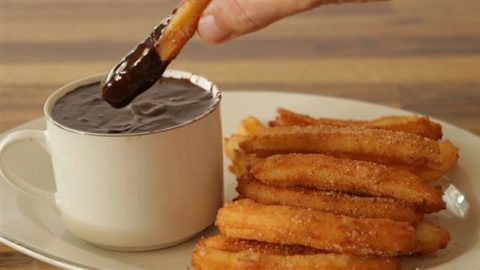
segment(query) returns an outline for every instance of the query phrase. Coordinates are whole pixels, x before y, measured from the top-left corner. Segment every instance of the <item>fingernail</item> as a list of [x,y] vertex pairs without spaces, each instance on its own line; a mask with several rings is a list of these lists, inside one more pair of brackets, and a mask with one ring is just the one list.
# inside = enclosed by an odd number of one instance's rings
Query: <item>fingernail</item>
[[219,27],[215,20],[215,17],[212,15],[208,15],[201,18],[198,25],[198,31],[202,39],[203,39],[208,42],[213,43],[220,43],[223,41],[227,40],[231,35],[231,33],[224,30]]

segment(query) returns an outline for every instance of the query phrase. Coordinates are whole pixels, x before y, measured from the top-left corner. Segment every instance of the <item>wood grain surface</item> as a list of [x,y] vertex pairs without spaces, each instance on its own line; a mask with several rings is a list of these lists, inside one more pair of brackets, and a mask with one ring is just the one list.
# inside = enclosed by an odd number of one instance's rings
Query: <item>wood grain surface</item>
[[[193,39],[172,66],[206,76],[217,83],[222,90],[238,89],[301,92],[352,98],[406,109],[439,118],[480,135],[480,0],[394,0],[376,4],[329,6],[286,19],[260,32],[249,35],[220,46],[207,45],[197,38]],[[92,1],[0,0],[0,58],[0,110],[0,133],[42,115],[42,105],[47,96],[63,84],[82,77],[106,71],[140,40],[144,38],[153,26],[175,5],[177,1],[120,1],[108,0]],[[52,267],[0,245],[0,269],[54,269]]]

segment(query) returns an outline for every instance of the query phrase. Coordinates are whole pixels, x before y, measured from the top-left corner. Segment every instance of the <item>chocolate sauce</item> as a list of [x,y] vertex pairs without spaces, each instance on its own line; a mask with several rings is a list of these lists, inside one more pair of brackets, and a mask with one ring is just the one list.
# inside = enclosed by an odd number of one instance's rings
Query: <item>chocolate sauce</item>
[[96,133],[132,133],[162,130],[180,125],[202,115],[210,109],[216,102],[212,93],[197,86],[185,79],[162,78],[151,86],[149,90],[140,95],[129,105],[120,109],[113,108],[103,100],[100,94],[100,83],[83,86],[65,95],[56,102],[52,110],[52,115],[55,120],[63,125],[77,130]]
[[125,106],[130,103],[133,99],[151,87],[162,75],[169,64],[171,60],[162,60],[156,51],[155,44],[161,37],[164,29],[171,20],[171,15],[162,21],[152,32],[148,37],[118,63],[108,74],[102,82],[102,98],[115,108],[120,108]]

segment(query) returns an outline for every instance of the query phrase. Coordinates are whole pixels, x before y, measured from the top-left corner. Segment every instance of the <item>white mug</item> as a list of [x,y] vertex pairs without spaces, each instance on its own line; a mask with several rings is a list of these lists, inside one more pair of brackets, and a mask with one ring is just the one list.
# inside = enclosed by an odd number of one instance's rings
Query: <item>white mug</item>
[[50,152],[57,191],[52,193],[37,188],[17,176],[8,169],[1,158],[1,174],[10,184],[34,198],[47,203],[57,209],[66,228],[75,235],[97,246],[116,250],[135,251],[157,249],[181,242],[195,235],[213,223],[218,208],[222,205],[223,191],[222,138],[219,105],[222,96],[216,86],[205,78],[182,71],[167,70],[163,76],[174,78],[185,78],[207,91],[211,91],[214,99],[214,106],[202,115],[180,126],[158,131],[127,134],[101,134],[78,131],[59,124],[51,115],[52,108],[58,99],[81,86],[101,81],[103,74],[79,80],[64,86],[52,94],[45,103],[44,110],[47,126],[47,130],[28,130],[13,132],[4,137],[0,143],[0,155],[13,144],[25,141],[34,141]]

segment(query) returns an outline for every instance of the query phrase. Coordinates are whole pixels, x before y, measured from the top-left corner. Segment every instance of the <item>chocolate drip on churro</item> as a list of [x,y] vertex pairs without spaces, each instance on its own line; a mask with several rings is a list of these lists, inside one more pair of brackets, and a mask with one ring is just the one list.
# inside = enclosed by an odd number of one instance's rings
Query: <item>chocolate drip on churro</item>
[[104,79],[101,84],[102,90],[102,98],[115,108],[120,108],[126,106],[137,96],[148,89],[162,76],[170,61],[161,59],[156,50],[155,45],[162,35],[165,28],[171,19],[171,15],[162,21],[151,33],[144,41],[139,44],[112,69]]
[[211,0],[182,0],[177,8],[154,29],[151,34],[112,69],[102,83],[102,98],[114,107],[118,108],[123,107],[130,103],[137,96],[150,88],[162,75],[169,64],[178,54],[186,43],[194,34],[198,26],[198,22],[203,11]]

